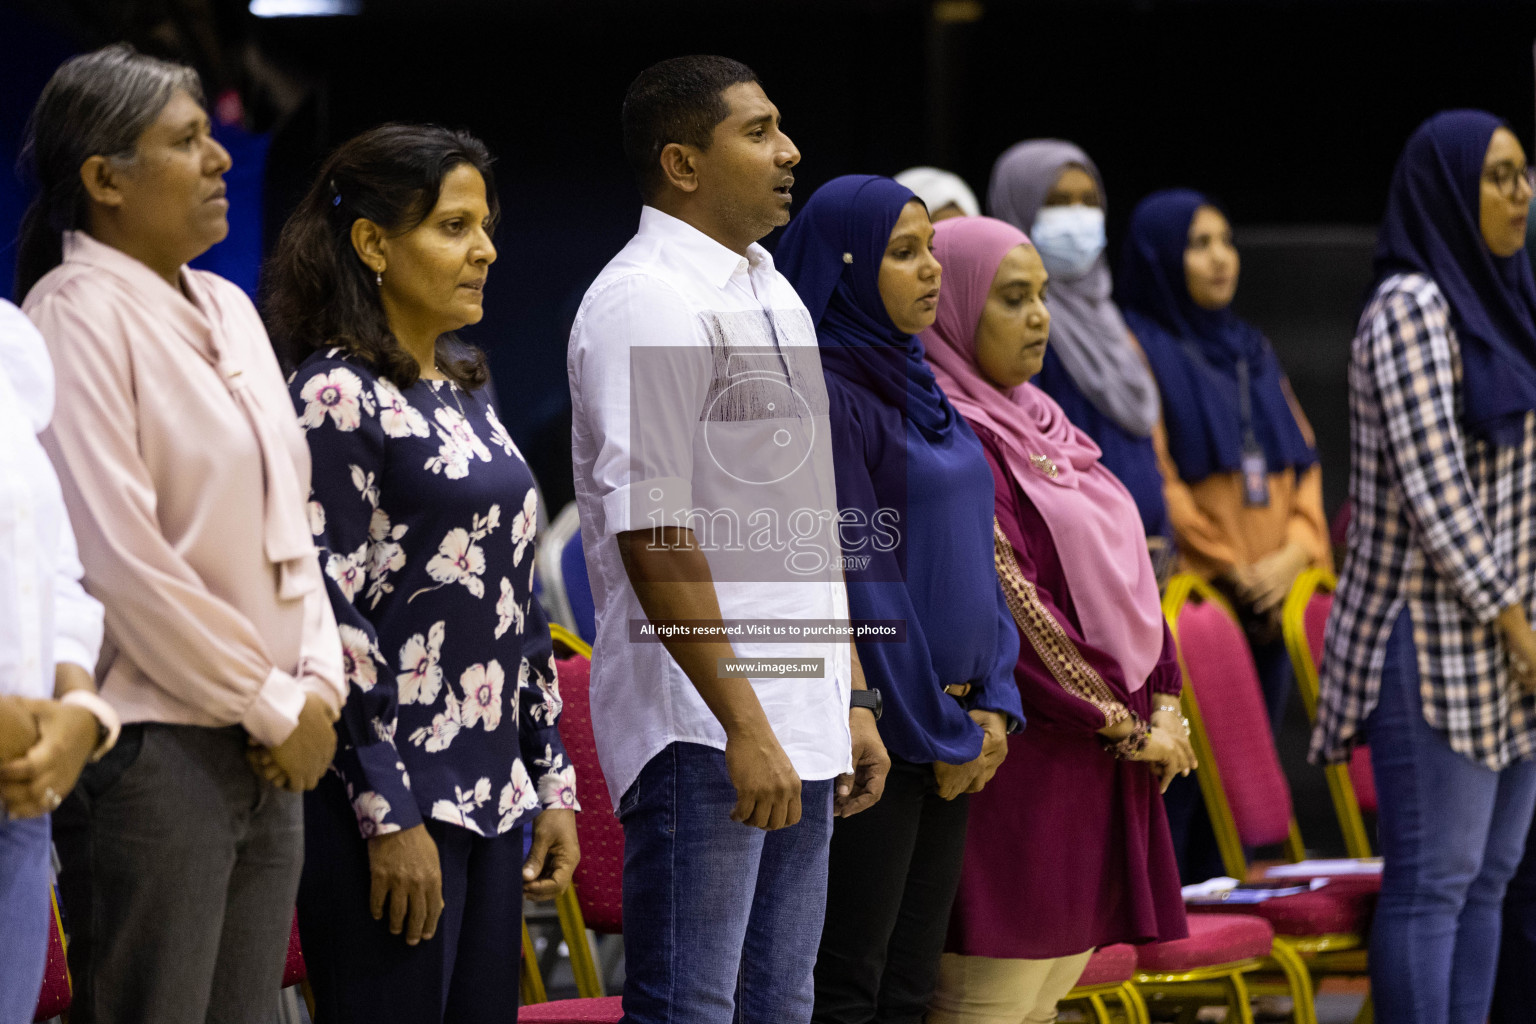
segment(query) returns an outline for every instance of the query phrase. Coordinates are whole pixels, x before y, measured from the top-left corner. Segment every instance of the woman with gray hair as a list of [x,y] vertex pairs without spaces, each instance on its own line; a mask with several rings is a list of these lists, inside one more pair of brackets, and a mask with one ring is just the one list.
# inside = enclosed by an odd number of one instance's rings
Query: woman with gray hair
[[68,61],[55,72],[33,112],[25,154],[40,191],[22,224],[17,288],[49,347],[59,381],[54,421],[42,440],[57,467],[89,591],[105,608],[105,645],[97,669],[102,695],[125,722],[115,749],[84,771],[70,803],[79,827],[58,830],[69,919],[91,934],[71,947],[76,993],[73,1021],[256,1022],[269,1018],[282,967],[302,858],[301,791],[313,787],[332,759],[335,719],[344,693],[341,646],[307,523],[310,458],[267,335],[251,303],[235,285],[185,265],[226,236],[228,153],[213,139],[194,71],[115,45]]

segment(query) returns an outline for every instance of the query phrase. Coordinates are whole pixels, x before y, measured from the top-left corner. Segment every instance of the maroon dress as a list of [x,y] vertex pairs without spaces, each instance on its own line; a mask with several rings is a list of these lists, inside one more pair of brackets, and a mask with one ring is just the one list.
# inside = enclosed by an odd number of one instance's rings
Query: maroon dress
[[952,914],[947,951],[974,956],[1039,959],[1067,956],[1109,944],[1183,938],[1187,932],[1178,874],[1161,796],[1149,765],[1117,760],[1103,748],[1096,731],[1131,714],[1147,720],[1157,694],[1177,694],[1182,684],[1173,641],[1165,626],[1163,652],[1146,686],[1129,693],[1118,663],[1084,640],[1060,558],[1044,520],[1004,466],[1001,444],[987,429],[975,426],[993,472],[996,491],[997,569],[1020,632],[1020,657],[1014,672],[1028,726],[1009,738],[1008,756],[986,789],[972,797],[963,872]]

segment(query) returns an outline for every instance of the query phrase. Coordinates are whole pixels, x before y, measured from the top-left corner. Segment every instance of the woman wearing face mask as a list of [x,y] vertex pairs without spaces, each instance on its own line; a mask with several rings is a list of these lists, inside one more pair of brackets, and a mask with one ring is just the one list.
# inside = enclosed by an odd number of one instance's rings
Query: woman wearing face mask
[[870,555],[868,564],[846,572],[852,620],[902,620],[906,625],[905,642],[857,642],[867,684],[884,698],[879,730],[893,762],[879,803],[835,824],[831,845],[826,922],[815,966],[815,1022],[920,1022],[928,1005],[965,842],[968,795],[981,791],[1000,764],[1008,730],[1020,721],[1018,690],[1010,678],[1019,643],[992,567],[992,483],[977,439],[940,392],[914,335],[933,324],[942,273],[931,251],[933,227],[913,192],[887,178],[847,175],[820,188],[786,230],[775,259],[815,319],[828,395],[843,551]]
[[332,758],[334,720],[344,692],[341,649],[304,514],[311,465],[269,339],[250,301],[233,283],[186,266],[228,231],[222,178],[231,161],[211,134],[194,72],[117,45],[68,61],[52,76],[33,113],[28,152],[42,192],[23,223],[17,287],[51,351],[58,389],[54,417],[44,442],[59,473],[89,590],[106,608],[100,689],[125,723],[115,749],[83,772],[70,809],[79,826],[58,829],[66,912],[75,933],[70,949],[77,1021],[265,1022],[282,972],[304,844],[300,791],[314,786]]
[[1163,463],[1167,506],[1176,535],[1182,567],[1217,583],[1229,594],[1247,626],[1264,687],[1271,723],[1278,728],[1291,687],[1289,659],[1279,632],[1279,611],[1297,575],[1306,567],[1332,565],[1321,495],[1321,474],[1311,432],[1267,339],[1229,308],[1238,282],[1239,260],[1226,217],[1210,200],[1191,190],[1168,190],[1146,197],[1132,214],[1118,278],[1118,294],[1127,322],[1147,355],[1161,394],[1168,448]]
[[[289,387],[314,459],[311,523],[346,654],[349,691],[334,768],[306,801],[306,862],[298,902],[308,970],[324,1020],[499,1021],[516,1014],[522,897],[550,900],[567,884],[577,861],[574,776],[557,730],[561,707],[547,623],[530,593],[537,507],[532,475],[489,400],[484,355],[454,339],[452,332],[481,320],[498,208],[488,152],[473,136],[429,125],[385,125],[352,139],[335,151],[286,225],[269,269],[268,314],[280,343],[300,363]],[[523,829],[532,825],[532,851],[523,861]]]
[[972,829],[929,1023],[1054,1021],[1056,1004],[1075,984],[1093,948],[1106,944],[1180,938],[1186,934],[1176,868],[1159,790],[1195,765],[1178,706],[1181,677],[1172,641],[1161,616],[1154,569],[1135,528],[1139,513],[1128,491],[1098,458],[1099,450],[1030,379],[1039,371],[1053,321],[1044,301],[1047,272],[1036,250],[1018,229],[987,217],[940,224],[934,249],[947,270],[937,322],[921,336],[937,380],[982,441],[995,483],[995,563],[1021,641],[1013,674],[1030,727],[1010,738],[1008,757],[989,786],[972,799]]
[[980,208],[974,193],[962,178],[951,172],[928,166],[917,166],[901,172],[893,179],[913,191],[929,210],[930,221],[935,224],[943,220],[958,217],[979,215]]
[[1156,382],[1111,296],[1111,277],[1105,250],[1104,192],[1097,168],[1082,150],[1067,141],[1043,139],[1022,142],[1007,150],[995,163],[988,191],[988,213],[1028,233],[1052,281],[1047,303],[1052,315],[1051,342],[1034,384],[1057,402],[1069,418],[1101,448],[1100,462],[1123,482],[1136,501],[1152,558],[1161,580],[1172,566],[1172,531],[1163,494],[1163,479],[1152,437],[1162,429]]
[[1522,852],[1536,798],[1536,640],[1531,631],[1536,530],[1536,289],[1523,243],[1529,189],[1525,153],[1507,125],[1481,111],[1454,111],[1433,116],[1412,134],[1394,172],[1375,257],[1377,286],[1360,320],[1350,367],[1353,519],[1348,550],[1328,627],[1314,759],[1344,762],[1355,744],[1368,741],[1377,783],[1384,872],[1369,954],[1377,1018],[1397,1024],[1480,1024],[1487,1018],[1500,932],[1500,901]]

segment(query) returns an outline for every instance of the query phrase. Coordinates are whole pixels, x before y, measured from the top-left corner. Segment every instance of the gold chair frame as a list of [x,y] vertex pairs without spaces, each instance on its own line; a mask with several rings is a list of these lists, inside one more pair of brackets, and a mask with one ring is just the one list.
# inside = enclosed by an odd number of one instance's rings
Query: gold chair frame
[[[1314,977],[1323,974],[1366,976],[1366,937],[1353,933],[1331,933],[1312,936],[1276,936],[1269,966],[1286,976],[1285,988],[1253,989],[1261,993],[1284,991],[1295,1003],[1297,1024],[1316,1024]],[[1245,879],[1250,869],[1221,780],[1221,775],[1181,651],[1178,658],[1185,682],[1181,698],[1182,709],[1190,724],[1191,742],[1200,766],[1197,776],[1225,869],[1232,878]],[[1200,577],[1182,572],[1170,579],[1162,601],[1164,615],[1177,644],[1179,613],[1191,599],[1214,603],[1236,622],[1236,615],[1224,597]],[[1293,863],[1305,860],[1305,846],[1293,814],[1284,845],[1286,857]],[[1357,1018],[1357,1024],[1368,1024],[1371,1020],[1369,999]]]
[[[555,907],[562,937],[566,945],[578,996],[582,998],[596,998],[606,995],[593,952],[574,883],[556,898]],[[535,960],[526,954],[523,959],[523,988],[525,1005],[547,1001],[547,995]],[[565,626],[553,622],[549,626],[552,640],[590,661],[592,653],[591,646]],[[525,920],[523,926],[525,947],[531,952],[532,946]]]
[[[1317,718],[1320,686],[1318,669],[1305,630],[1305,614],[1313,597],[1317,592],[1333,593],[1337,584],[1334,574],[1322,569],[1310,568],[1299,574],[1282,608],[1283,634],[1293,667],[1297,688],[1310,722],[1315,723]],[[1348,856],[1354,858],[1370,858],[1373,852],[1348,764],[1332,764],[1324,769],[1330,793]]]

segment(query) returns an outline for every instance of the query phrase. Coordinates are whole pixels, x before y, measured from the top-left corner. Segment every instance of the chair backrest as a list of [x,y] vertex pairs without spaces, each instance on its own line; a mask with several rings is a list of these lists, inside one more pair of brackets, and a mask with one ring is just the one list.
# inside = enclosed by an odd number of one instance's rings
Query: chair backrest
[[285,958],[285,965],[280,987],[284,989],[302,983],[307,977],[307,967],[303,956],[297,912],[295,911]]
[[1371,813],[1376,813],[1378,809],[1376,788],[1368,748],[1361,744],[1353,750],[1348,769],[1359,809]]
[[1333,592],[1318,591],[1313,594],[1306,607],[1304,614],[1304,633],[1315,665],[1321,666],[1323,658],[1324,640],[1326,624],[1334,601]]
[[[1298,692],[1310,719],[1316,721],[1326,625],[1334,601],[1335,577],[1325,570],[1308,569],[1298,576],[1284,605],[1282,619],[1287,647],[1291,658]],[[1360,815],[1361,810],[1376,811],[1376,792],[1368,752],[1362,745],[1357,747],[1348,766],[1328,766],[1325,770],[1347,852],[1354,857],[1370,856],[1371,851],[1369,834]]]
[[45,972],[34,1017],[35,1021],[46,1021],[62,1015],[70,1008],[72,996],[72,983],[67,962],[66,950],[56,894],[50,887],[50,924]]
[[1282,607],[1281,618],[1283,635],[1294,672],[1297,689],[1310,720],[1316,719],[1319,687],[1319,667],[1322,663],[1326,622],[1331,609],[1336,581],[1332,573],[1310,567],[1297,576]]
[[565,586],[565,594],[571,613],[573,626],[578,635],[590,644],[595,642],[595,604],[588,575],[581,532],[578,527],[566,540],[559,552],[562,578]]
[[576,772],[582,812],[576,816],[581,858],[573,878],[581,913],[587,926],[597,932],[612,934],[622,932],[622,883],[624,848],[623,829],[616,817],[597,755],[589,697],[590,659],[581,652],[556,662],[563,707],[560,723],[560,734]]
[[539,533],[537,543],[536,573],[540,582],[539,600],[549,622],[561,624],[574,631],[578,629],[567,595],[563,556],[566,543],[573,533],[579,535],[579,512],[573,500],[565,506],[545,530]]
[[[1191,724],[1203,730],[1221,781],[1220,791],[1243,846],[1255,847],[1286,842],[1291,836],[1292,805],[1289,789],[1274,744],[1257,671],[1244,631],[1218,594],[1202,581],[1178,576],[1168,587],[1176,605],[1169,617],[1183,663],[1187,695],[1198,708]],[[1213,823],[1226,815],[1212,814]]]

